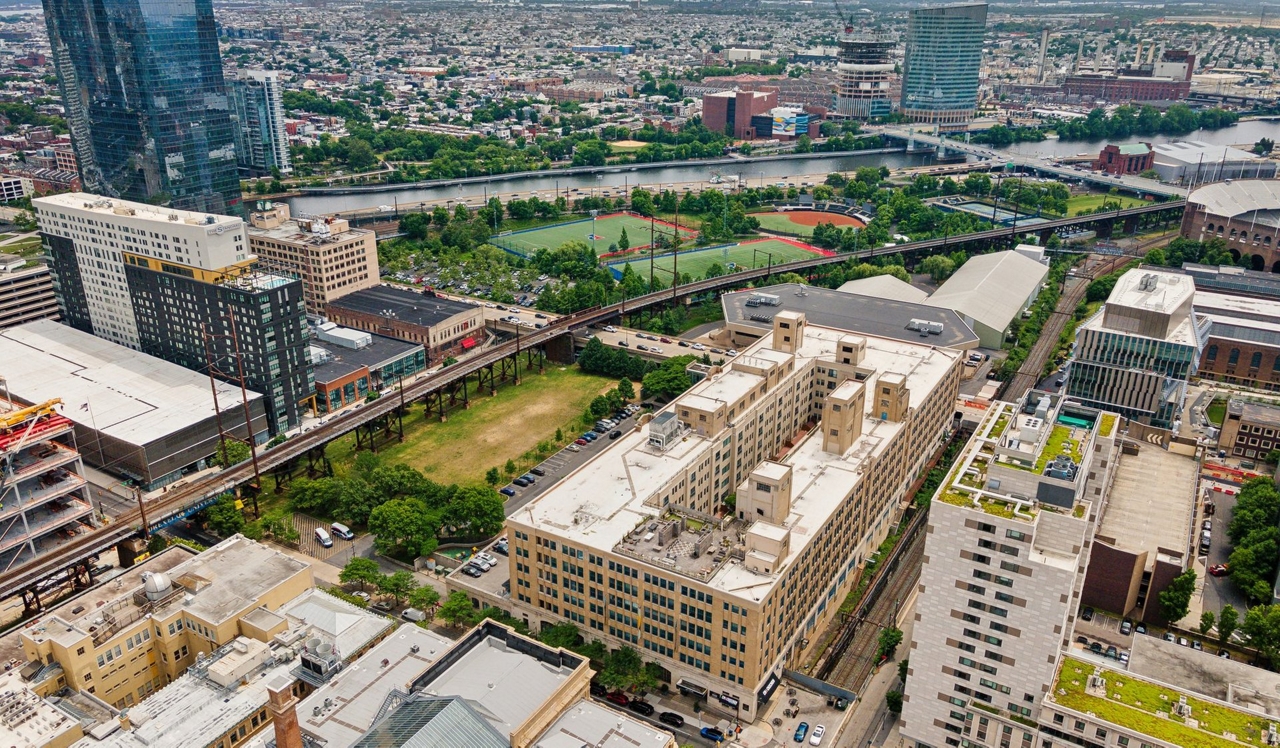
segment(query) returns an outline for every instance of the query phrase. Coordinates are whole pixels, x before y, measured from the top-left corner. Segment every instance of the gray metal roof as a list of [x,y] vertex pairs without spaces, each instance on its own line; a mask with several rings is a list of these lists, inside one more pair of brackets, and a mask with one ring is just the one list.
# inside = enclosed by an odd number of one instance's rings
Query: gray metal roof
[[[723,295],[721,299],[726,321],[741,326],[760,330],[762,334],[772,330],[772,317],[781,311],[802,312],[809,324],[896,340],[956,348],[972,348],[978,344],[978,337],[954,310],[797,284],[780,284],[773,286]],[[943,323],[943,333],[922,338],[919,331],[907,329],[907,325],[914,319]],[[755,292],[777,295],[781,301],[778,306],[745,307],[745,303]]]
[[[408,696],[384,717],[374,724],[360,740],[353,744],[354,748],[510,748],[509,740],[498,732],[461,697],[431,697],[419,693]],[[388,698],[400,698],[394,694]]]
[[1276,225],[1276,213],[1280,211],[1280,180],[1261,180],[1255,179],[1213,183],[1195,190],[1187,197],[1190,209],[1202,209],[1210,214],[1227,217],[1238,217],[1257,212],[1259,220],[1271,226]]
[[410,290],[392,287],[384,284],[376,287],[355,291],[328,302],[328,306],[336,310],[341,309],[383,317],[391,316],[400,321],[425,327],[433,326],[461,313],[475,311],[476,307],[466,303],[446,298],[426,295]]
[[1014,251],[1002,251],[970,257],[924,304],[952,309],[995,330],[1005,330],[1013,319],[1022,311],[1024,303],[1037,289],[1047,276],[1048,267]]

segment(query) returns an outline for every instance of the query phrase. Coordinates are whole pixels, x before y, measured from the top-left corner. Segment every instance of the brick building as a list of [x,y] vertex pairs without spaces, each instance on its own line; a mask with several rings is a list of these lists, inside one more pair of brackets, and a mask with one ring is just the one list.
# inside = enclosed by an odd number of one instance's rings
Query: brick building
[[1218,440],[1219,448],[1227,451],[1233,456],[1247,458],[1263,458],[1271,451],[1280,446],[1280,408],[1263,404],[1231,399],[1228,403],[1226,414]]
[[725,132],[738,139],[753,139],[757,137],[768,137],[768,133],[758,133],[752,125],[752,118],[759,115],[765,115],[778,106],[778,94],[777,90],[761,91],[742,91],[738,90],[706,94],[703,98],[703,124],[712,132]]
[[1118,145],[1109,144],[1100,152],[1098,160],[1094,164],[1095,169],[1116,175],[1137,174],[1152,168],[1154,161],[1154,151],[1150,143],[1139,143]]
[[371,288],[353,292],[329,302],[325,314],[330,320],[344,326],[420,344],[426,348],[429,363],[436,363],[448,356],[482,343],[485,335],[482,308],[450,299],[382,284]]
[[1278,234],[1280,230],[1280,181],[1255,179],[1215,183],[1194,190],[1189,194],[1181,226],[1181,236],[1198,241],[1218,238],[1225,241],[1234,259],[1245,256],[1250,258],[1252,269],[1280,272],[1280,256],[1276,252]]
[[1242,385],[1269,391],[1280,391],[1280,331],[1280,301],[1202,290],[1196,290],[1194,304],[1197,316],[1207,318],[1210,324],[1200,359],[1199,374],[1200,378]]

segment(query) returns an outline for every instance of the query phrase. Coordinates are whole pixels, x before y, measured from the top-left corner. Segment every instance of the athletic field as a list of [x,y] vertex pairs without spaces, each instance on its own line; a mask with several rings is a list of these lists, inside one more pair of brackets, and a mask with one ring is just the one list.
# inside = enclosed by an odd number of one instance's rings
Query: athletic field
[[815,211],[785,211],[779,212],[754,213],[750,215],[758,220],[762,229],[785,232],[807,236],[811,235],[813,227],[820,223],[830,223],[838,227],[849,226],[862,227],[864,223],[847,215]]
[[[622,212],[599,217],[593,221],[589,219],[493,236],[489,242],[511,251],[527,256],[542,248],[555,248],[569,241],[578,240],[594,247],[598,255],[607,254],[611,245],[619,242],[623,229],[627,231],[630,249],[635,249],[649,246],[651,233],[650,220]],[[675,227],[657,220],[653,227],[657,234],[671,235]],[[694,236],[696,232],[686,229],[681,229],[686,238]]]
[[[722,247],[684,250],[679,253],[678,264],[670,253],[657,256],[654,262],[656,273],[665,283],[670,284],[673,268],[677,265],[680,273],[689,275],[695,279],[703,279],[708,268],[717,263],[729,270],[768,266],[772,254],[772,264],[777,265],[790,261],[829,253],[815,248],[808,248],[776,238],[770,238]],[[607,266],[616,277],[620,277],[625,266],[631,263],[636,272],[645,277],[649,274],[649,260],[647,255],[608,263]]]

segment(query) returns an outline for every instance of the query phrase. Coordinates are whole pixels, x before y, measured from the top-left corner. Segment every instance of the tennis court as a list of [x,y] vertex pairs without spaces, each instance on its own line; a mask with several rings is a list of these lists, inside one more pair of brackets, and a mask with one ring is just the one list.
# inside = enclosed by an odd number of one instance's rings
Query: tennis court
[[[493,236],[490,240],[495,245],[526,256],[541,248],[555,248],[569,241],[578,240],[594,247],[598,255],[608,254],[610,246],[618,243],[625,228],[631,250],[650,245],[651,228],[649,219],[625,213],[618,213],[597,217],[594,221],[588,219]],[[654,225],[656,232],[670,236],[675,227],[658,220]],[[683,228],[682,233],[687,237],[692,237],[697,233]]]
[[[687,274],[696,279],[705,277],[707,269],[717,263],[729,270],[765,267],[818,255],[831,254],[825,251],[774,238],[769,238],[728,246],[680,251],[677,263],[670,254],[658,255],[653,263],[657,273],[666,283],[670,282],[673,269],[676,263],[681,274]],[[631,259],[608,263],[607,267],[616,277],[620,277],[625,266],[631,263],[637,272],[646,277],[649,271],[649,259],[642,256]]]

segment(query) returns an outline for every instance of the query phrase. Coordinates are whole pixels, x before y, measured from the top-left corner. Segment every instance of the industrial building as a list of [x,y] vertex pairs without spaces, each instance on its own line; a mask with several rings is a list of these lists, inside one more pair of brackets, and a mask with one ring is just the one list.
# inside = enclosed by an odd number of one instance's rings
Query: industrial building
[[1077,346],[1066,387],[1067,395],[1087,405],[1116,412],[1154,427],[1169,428],[1181,415],[1188,379],[1196,375],[1202,344],[1211,321],[1193,311],[1194,285],[1191,276],[1143,268],[1127,271],[1115,285],[1102,310],[1077,329]]
[[941,130],[964,130],[973,117],[977,104],[983,44],[988,8],[986,2],[916,8],[909,11],[902,80],[901,112],[915,122],[938,125]]
[[[1059,396],[1032,390],[1021,403],[994,402],[931,503],[906,682],[902,734],[915,745],[959,746],[966,734],[1016,745],[1039,740],[1032,721],[1039,717],[1044,684],[1053,680],[1057,660],[1052,654],[1068,642],[1085,576],[1078,571],[1088,560],[1094,525],[1117,454],[1117,416],[1068,404]],[[983,730],[972,724],[971,703],[1021,722],[1008,731]]]
[[379,283],[376,232],[351,227],[345,219],[329,217],[291,218],[288,204],[259,201],[251,207],[247,232],[249,247],[264,268],[270,268],[301,279],[307,313],[322,316],[329,301],[351,292],[374,287]]
[[1096,170],[1115,175],[1125,175],[1138,174],[1153,168],[1155,152],[1150,143],[1120,144],[1107,144],[1092,167]]
[[860,334],[809,323],[804,314],[782,310],[772,314],[772,331],[745,349],[722,372],[713,373],[509,517],[512,606],[533,627],[571,621],[611,647],[629,646],[660,665],[675,689],[702,698],[710,713],[753,723],[778,687],[783,669],[797,667],[811,638],[827,624],[869,557],[900,519],[905,493],[949,434],[960,378],[960,351],[939,346],[928,333],[914,341]]
[[329,413],[359,402],[406,377],[411,377],[426,368],[426,352],[422,345],[341,327],[331,322],[321,322],[315,326],[309,353],[315,372],[317,413]]
[[1198,376],[1202,379],[1219,381],[1270,391],[1280,391],[1280,300],[1250,297],[1197,289],[1194,298],[1194,308],[1197,316],[1209,320],[1209,325],[1199,361]]
[[302,282],[293,276],[259,270],[246,238],[245,224],[240,218],[172,209],[78,193],[38,197],[32,204],[50,253],[50,262],[63,319],[72,327],[205,374],[211,365],[223,380],[240,380],[265,398],[271,435],[298,427],[304,402],[315,389],[306,355],[306,327]]
[[922,303],[929,306],[954,310],[978,336],[982,347],[997,349],[1001,348],[1013,322],[1035,300],[1048,274],[1048,267],[1015,251],[1001,251],[971,257]]
[[[75,442],[87,463],[112,474],[126,476],[150,490],[173,482],[189,471],[206,467],[206,460],[217,451],[219,440],[218,412],[226,433],[234,438],[247,439],[240,387],[216,381],[218,409],[216,413],[209,377],[48,320],[41,320],[0,332],[0,376],[5,377],[10,397],[30,405],[57,399],[62,401],[60,412],[75,430]],[[255,441],[264,442],[269,436],[262,395],[251,391],[247,393]]]
[[428,362],[438,363],[448,356],[471,348],[483,342],[485,334],[483,308],[437,295],[430,291],[419,292],[384,284],[375,287],[353,292],[329,302],[325,312],[329,320],[344,326],[419,344],[426,349]]
[[1280,272],[1280,198],[1280,181],[1272,179],[1244,179],[1205,185],[1190,191],[1181,226],[1181,236],[1197,241],[1219,238],[1223,240],[1234,257],[1248,257],[1253,270]]
[[13,397],[4,379],[0,376],[0,570],[20,566],[94,528],[93,510],[71,420],[61,415],[56,398],[25,403]]
[[1277,173],[1277,163],[1240,149],[1197,141],[1182,141],[1154,145],[1153,169],[1158,172],[1161,182],[1192,186],[1226,180],[1245,180],[1274,179]]
[[14,255],[0,254],[0,330],[40,319],[60,320],[60,313],[49,267],[43,264],[29,264],[22,258]]
[[979,345],[979,337],[955,311],[906,300],[911,294],[883,295],[876,292],[879,288],[890,287],[890,282],[877,280],[875,286],[851,293],[797,284],[780,284],[743,292],[721,294],[721,299],[729,340],[725,343],[741,349],[772,332],[774,317],[783,311],[801,313],[814,325],[850,331],[856,333],[911,342],[928,340],[930,344],[968,350]]

